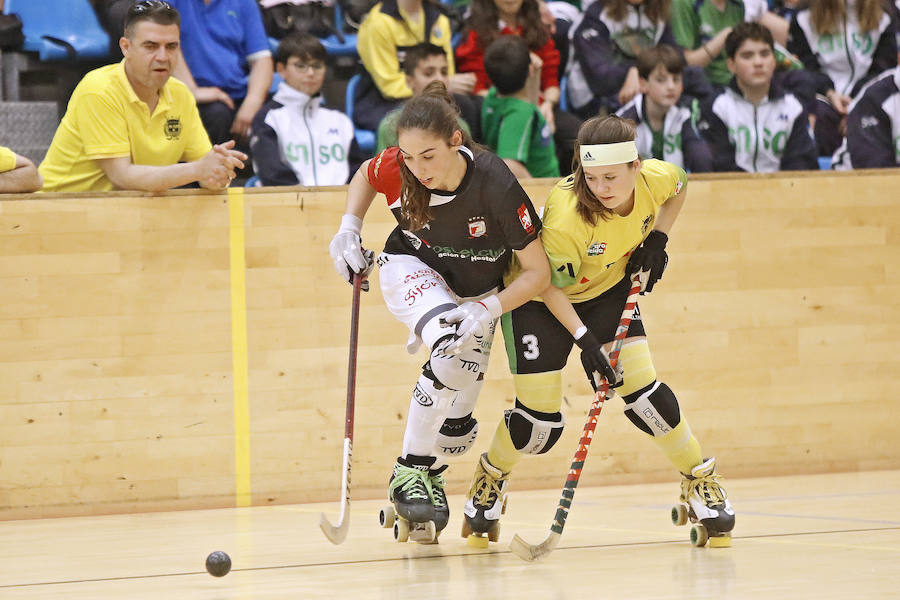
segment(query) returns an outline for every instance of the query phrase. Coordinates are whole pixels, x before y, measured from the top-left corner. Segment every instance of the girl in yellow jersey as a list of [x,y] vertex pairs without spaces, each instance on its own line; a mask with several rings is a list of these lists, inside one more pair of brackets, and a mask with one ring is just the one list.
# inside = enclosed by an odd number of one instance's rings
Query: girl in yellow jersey
[[582,125],[575,148],[576,166],[574,173],[557,184],[546,201],[541,238],[551,266],[552,284],[540,297],[501,317],[517,397],[515,407],[507,411],[499,424],[489,451],[482,455],[468,499],[464,530],[496,532],[510,471],[523,454],[541,454],[552,448],[563,429],[561,371],[574,344],[580,346],[582,363],[595,390],[601,377],[605,377],[624,399],[626,416],[643,432],[649,434],[683,476],[681,500],[693,521],[700,522],[717,545],[728,545],[735,515],[717,478],[714,458],[705,459],[670,387],[657,380],[639,311],[631,322],[616,372],[610,366],[608,354],[630,288],[629,275],[639,272],[643,293],[650,293],[666,268],[668,234],[686,198],[686,174],[680,167],[658,160],[638,159],[633,122],[614,116],[593,118]]

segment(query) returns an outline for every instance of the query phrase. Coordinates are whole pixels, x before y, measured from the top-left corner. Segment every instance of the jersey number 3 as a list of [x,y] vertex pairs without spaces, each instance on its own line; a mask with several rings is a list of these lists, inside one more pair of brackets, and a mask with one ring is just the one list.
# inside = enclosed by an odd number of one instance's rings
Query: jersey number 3
[[522,344],[526,347],[522,354],[525,359],[530,360],[536,360],[540,355],[540,351],[538,345],[538,338],[532,334],[527,334],[522,337]]

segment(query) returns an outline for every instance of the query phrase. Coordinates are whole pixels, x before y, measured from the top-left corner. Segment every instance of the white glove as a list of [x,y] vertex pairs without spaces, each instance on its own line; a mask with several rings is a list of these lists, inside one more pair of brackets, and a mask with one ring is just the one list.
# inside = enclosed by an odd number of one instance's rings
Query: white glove
[[745,14],[743,19],[747,22],[758,22],[768,10],[769,6],[767,0],[743,0]]
[[494,294],[476,302],[466,302],[444,314],[441,319],[442,325],[457,324],[456,331],[456,338],[443,349],[446,354],[457,354],[473,341],[475,345],[480,345],[483,337],[489,333],[493,322],[503,313],[500,301]]
[[[345,280],[352,283],[354,272],[365,278],[371,271],[374,264],[374,251],[363,249],[360,234],[362,221],[354,215],[346,214],[342,217],[341,226],[330,243],[329,250],[336,271]],[[363,291],[368,291],[370,283],[366,279],[362,285]]]

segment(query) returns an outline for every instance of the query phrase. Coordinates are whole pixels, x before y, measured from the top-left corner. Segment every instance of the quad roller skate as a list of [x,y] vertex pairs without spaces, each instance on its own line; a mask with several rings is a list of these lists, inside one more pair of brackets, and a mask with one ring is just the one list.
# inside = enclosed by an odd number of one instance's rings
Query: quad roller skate
[[435,536],[435,542],[443,529],[445,529],[449,521],[449,506],[445,490],[445,481],[443,473],[448,467],[448,465],[444,465],[437,469],[431,470],[428,473],[429,490],[434,508],[434,516],[433,520],[436,531]]
[[[394,539],[399,542],[414,541],[421,543],[436,543],[438,531],[435,524],[436,512],[430,492],[431,486],[428,467],[435,461],[435,457],[419,457],[410,455],[406,458],[397,458],[389,485],[389,499],[393,504],[382,509],[379,514],[379,521],[383,528],[393,529]],[[446,507],[446,496],[444,502]]]
[[461,533],[462,537],[467,538],[467,544],[473,547],[482,548],[487,548],[489,541],[496,542],[499,538],[499,517],[506,512],[507,497],[505,490],[508,480],[509,473],[504,473],[492,465],[488,460],[487,453],[483,453],[477,465],[474,479],[470,489],[464,511],[464,520]]
[[735,515],[724,489],[718,481],[718,476],[715,471],[716,462],[714,458],[709,458],[691,469],[691,475],[683,475],[681,486],[680,503],[671,508],[671,518],[674,525],[679,526],[687,524],[689,520],[693,525],[690,532],[690,539],[693,546],[702,547],[709,543],[709,547],[731,547],[731,532],[734,526]]

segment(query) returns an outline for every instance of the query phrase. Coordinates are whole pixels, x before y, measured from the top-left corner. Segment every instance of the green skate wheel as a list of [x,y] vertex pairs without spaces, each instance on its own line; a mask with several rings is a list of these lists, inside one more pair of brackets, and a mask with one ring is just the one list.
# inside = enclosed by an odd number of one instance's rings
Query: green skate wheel
[[674,526],[682,526],[688,523],[689,517],[688,507],[682,503],[671,507],[671,519]]
[[691,527],[690,535],[690,539],[693,546],[697,547],[701,547],[705,546],[709,538],[707,530],[703,524],[698,523]]
[[382,527],[389,529],[393,527],[396,517],[396,513],[393,506],[388,506],[380,510],[379,517],[379,522]]

